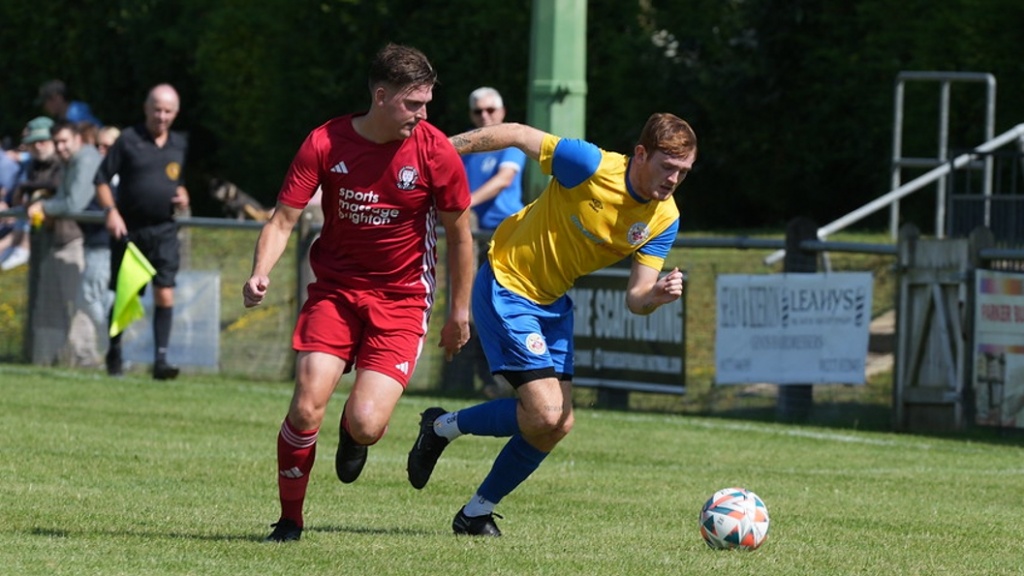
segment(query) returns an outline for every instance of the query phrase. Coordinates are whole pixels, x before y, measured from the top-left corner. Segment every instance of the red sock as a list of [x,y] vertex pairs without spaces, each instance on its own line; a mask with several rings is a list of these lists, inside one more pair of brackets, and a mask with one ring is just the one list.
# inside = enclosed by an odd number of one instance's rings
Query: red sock
[[286,418],[281,427],[277,441],[278,478],[279,494],[281,505],[281,517],[293,520],[299,527],[303,526],[303,516],[302,511],[311,469],[315,461],[316,447],[318,429],[303,431],[296,430]]

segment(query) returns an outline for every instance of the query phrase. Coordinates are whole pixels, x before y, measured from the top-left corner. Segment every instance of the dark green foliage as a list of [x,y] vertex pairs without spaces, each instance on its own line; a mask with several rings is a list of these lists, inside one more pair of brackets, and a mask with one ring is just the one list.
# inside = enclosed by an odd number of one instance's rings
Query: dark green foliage
[[[992,72],[998,80],[997,133],[1019,123],[1019,95],[1024,89],[1019,33],[1024,27],[1024,5],[1015,0],[952,0],[945,2],[870,0],[589,0],[587,23],[587,137],[608,149],[630,151],[643,122],[651,112],[669,110],[692,121],[700,137],[700,159],[680,198],[686,228],[777,226],[799,214],[826,223],[888,191],[895,77],[902,70]],[[39,83],[58,76],[107,123],[123,125],[139,122],[146,89],[159,82],[172,82],[182,94],[183,108],[176,127],[191,133],[192,155],[187,175],[198,215],[217,213],[205,193],[208,178],[231,179],[265,203],[272,203],[291,156],[308,130],[337,114],[364,109],[369,101],[365,80],[367,59],[388,40],[420,47],[437,66],[442,82],[435,91],[429,119],[450,134],[468,127],[465,96],[478,85],[494,85],[506,95],[510,121],[526,120],[531,1],[485,2],[474,0],[96,0],[51,0],[39,3],[0,2],[0,41],[5,48],[5,78],[0,91],[0,134],[16,142],[23,123],[40,112],[32,103]],[[938,85],[909,86],[904,153],[928,157],[937,151]],[[953,87],[950,146],[964,149],[982,142],[984,86],[960,84]],[[928,226],[933,209],[927,200],[912,202],[903,217]],[[884,214],[868,224],[884,226]]]

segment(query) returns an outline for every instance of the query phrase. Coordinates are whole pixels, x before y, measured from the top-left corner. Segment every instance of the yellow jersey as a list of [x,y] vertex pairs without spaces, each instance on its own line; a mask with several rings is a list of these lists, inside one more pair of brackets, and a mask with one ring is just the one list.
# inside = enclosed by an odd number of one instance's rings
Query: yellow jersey
[[501,285],[515,293],[543,305],[550,304],[565,294],[578,278],[632,256],[641,264],[660,271],[678,232],[679,212],[674,201],[645,201],[632,190],[627,177],[630,158],[622,154],[604,151],[589,142],[561,138],[548,134],[543,137],[539,161],[542,172],[552,177],[544,192],[536,200],[502,222],[492,237],[488,257],[496,279]]

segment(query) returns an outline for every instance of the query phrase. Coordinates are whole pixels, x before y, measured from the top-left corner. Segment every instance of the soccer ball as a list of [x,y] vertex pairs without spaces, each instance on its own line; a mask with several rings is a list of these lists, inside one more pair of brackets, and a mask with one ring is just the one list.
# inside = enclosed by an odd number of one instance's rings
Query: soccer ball
[[743,488],[727,488],[718,491],[704,503],[700,513],[700,533],[709,547],[717,549],[755,550],[766,540],[769,527],[769,518],[768,511],[763,501],[754,493]]

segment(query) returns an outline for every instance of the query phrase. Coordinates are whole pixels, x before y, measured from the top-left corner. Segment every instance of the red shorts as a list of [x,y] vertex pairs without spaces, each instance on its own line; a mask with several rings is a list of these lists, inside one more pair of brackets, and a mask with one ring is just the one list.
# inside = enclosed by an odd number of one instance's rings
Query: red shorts
[[328,353],[346,361],[346,373],[355,365],[360,369],[368,369],[388,375],[398,381],[403,387],[407,386],[423,347],[430,314],[430,296],[386,293],[375,290],[354,290],[328,286],[315,281],[308,287],[308,298],[299,314],[292,339],[292,346],[297,351],[312,351]]

